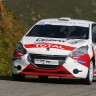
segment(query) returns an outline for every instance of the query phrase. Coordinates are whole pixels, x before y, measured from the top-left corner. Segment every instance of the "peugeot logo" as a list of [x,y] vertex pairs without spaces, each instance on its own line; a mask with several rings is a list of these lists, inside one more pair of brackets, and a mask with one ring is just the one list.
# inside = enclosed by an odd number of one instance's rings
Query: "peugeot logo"
[[50,51],[50,48],[46,48],[46,51]]

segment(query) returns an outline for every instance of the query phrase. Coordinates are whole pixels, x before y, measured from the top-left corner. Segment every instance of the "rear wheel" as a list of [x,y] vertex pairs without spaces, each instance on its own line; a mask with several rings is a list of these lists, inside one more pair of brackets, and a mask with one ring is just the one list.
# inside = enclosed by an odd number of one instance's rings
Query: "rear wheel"
[[87,76],[85,80],[85,84],[90,85],[92,84],[94,74],[94,70],[93,61],[90,61],[90,66],[89,67]]
[[13,80],[18,81],[23,81],[25,77],[25,75],[19,74],[12,74],[12,76]]

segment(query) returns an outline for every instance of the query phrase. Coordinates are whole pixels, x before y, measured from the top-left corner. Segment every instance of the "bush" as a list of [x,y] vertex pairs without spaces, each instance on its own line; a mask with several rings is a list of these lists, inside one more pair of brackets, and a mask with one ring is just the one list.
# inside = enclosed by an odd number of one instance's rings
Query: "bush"
[[4,8],[2,18],[0,18],[0,73],[1,77],[3,75],[11,75],[12,65],[12,60],[14,49],[16,46],[16,45],[20,39],[25,33],[28,27],[26,25],[22,24],[21,23],[18,18],[18,17],[15,16],[9,9],[4,6]]

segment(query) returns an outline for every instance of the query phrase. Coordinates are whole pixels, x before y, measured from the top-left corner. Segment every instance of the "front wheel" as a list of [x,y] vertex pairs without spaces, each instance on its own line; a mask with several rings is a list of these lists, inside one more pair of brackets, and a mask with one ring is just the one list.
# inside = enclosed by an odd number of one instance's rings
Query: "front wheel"
[[89,67],[87,76],[85,80],[85,84],[90,85],[92,84],[94,74],[94,70],[93,61],[90,61],[90,66]]

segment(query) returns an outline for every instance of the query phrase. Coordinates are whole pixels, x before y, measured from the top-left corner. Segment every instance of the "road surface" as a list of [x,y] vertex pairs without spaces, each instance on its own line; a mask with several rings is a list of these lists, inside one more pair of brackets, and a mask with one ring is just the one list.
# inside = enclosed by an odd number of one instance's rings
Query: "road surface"
[[81,80],[76,80],[64,79],[66,80],[57,78],[53,79],[55,78],[49,78],[48,80],[44,81],[38,80],[40,79],[33,77],[35,78],[31,78],[27,77],[24,81],[20,82],[22,81],[12,81],[12,78],[10,77],[0,77],[0,96],[96,96],[96,80],[95,78],[92,85],[86,85],[81,82],[79,81]]

